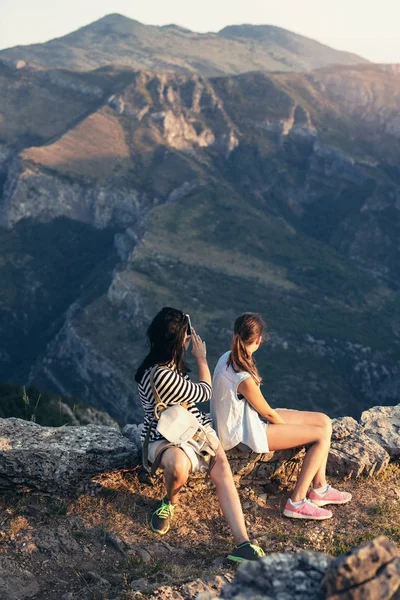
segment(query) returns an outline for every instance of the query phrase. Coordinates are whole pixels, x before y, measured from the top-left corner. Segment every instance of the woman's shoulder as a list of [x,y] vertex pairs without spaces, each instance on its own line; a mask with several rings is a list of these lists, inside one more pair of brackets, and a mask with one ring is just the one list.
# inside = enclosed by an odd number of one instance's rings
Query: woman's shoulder
[[231,351],[227,351],[221,356],[217,362],[215,369],[215,371],[216,371],[223,368],[223,367],[227,367],[227,363],[229,358],[230,352]]
[[152,365],[146,368],[140,381],[138,385],[142,385],[149,380],[152,373],[153,372],[154,379],[158,379],[161,376],[168,372],[174,371],[176,374],[176,369],[174,365],[155,364],[157,365]]
[[252,376],[249,372],[245,371],[239,371],[235,370],[232,364],[229,364],[230,350],[221,356],[215,368],[214,373],[215,378],[221,377],[225,377],[231,381],[235,383],[239,382]]

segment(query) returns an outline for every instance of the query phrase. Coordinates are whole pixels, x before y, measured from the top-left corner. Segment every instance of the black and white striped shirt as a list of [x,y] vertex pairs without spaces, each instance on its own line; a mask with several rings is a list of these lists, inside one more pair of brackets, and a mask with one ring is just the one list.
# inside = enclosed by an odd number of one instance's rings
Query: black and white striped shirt
[[[198,420],[203,426],[211,423],[211,419],[210,415],[199,411],[195,404],[210,400],[212,392],[211,386],[205,382],[193,383],[187,375],[182,376],[176,370],[175,365],[168,367],[161,365],[156,370],[154,376],[154,383],[161,401],[168,405],[178,404],[185,402],[189,411],[196,416]],[[142,403],[145,414],[142,436],[142,441],[144,440],[150,424],[154,417],[155,401],[150,382],[150,374],[153,367],[149,367],[145,372],[138,386],[139,396]],[[150,442],[163,439],[156,429],[157,425],[157,419],[153,424],[149,439]]]

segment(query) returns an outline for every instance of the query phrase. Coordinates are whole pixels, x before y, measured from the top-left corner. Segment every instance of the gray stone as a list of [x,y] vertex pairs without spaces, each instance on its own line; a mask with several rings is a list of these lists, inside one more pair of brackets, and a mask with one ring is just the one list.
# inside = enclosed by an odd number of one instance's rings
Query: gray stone
[[181,556],[186,552],[178,548],[173,547],[166,542],[162,541],[163,542],[143,543],[134,545],[129,548],[129,554],[131,555],[138,556],[142,562],[147,563],[156,560],[162,559],[166,557],[170,558],[172,554],[174,557]]
[[1,600],[23,600],[35,596],[40,590],[39,585],[34,576],[30,571],[23,569],[12,561],[7,559],[2,559],[0,562],[0,596]]
[[398,600],[400,596],[400,549],[385,537],[382,536],[336,559],[315,552],[300,552],[296,554],[273,554],[256,562],[242,563],[239,567],[235,578],[232,583],[225,585],[220,593],[220,597],[215,595],[214,589],[200,593],[196,600],[359,600]]
[[[332,561],[323,580],[322,585],[326,591],[328,597],[336,597],[335,593],[341,595],[337,597],[354,597],[352,596],[343,596],[342,593],[372,580],[378,580],[382,583],[388,579],[392,580],[389,585],[393,594],[400,585],[400,549],[386,537],[381,536],[357,548],[356,548]],[[389,598],[392,596],[374,596],[381,598]],[[367,595],[358,597],[375,598]],[[383,567],[387,567],[384,574]]]
[[400,582],[400,559],[395,559],[381,568],[374,578],[363,583],[355,587],[327,596],[327,600],[395,600],[399,598]]
[[353,433],[362,431],[361,427],[354,418],[350,417],[341,417],[332,420],[332,440],[342,440],[346,438]]
[[105,540],[116,549],[124,556],[127,548],[127,544],[115,534],[108,532],[106,532],[105,536]]
[[228,600],[238,600],[244,598],[251,600],[293,600],[322,600],[324,597],[320,584],[327,568],[332,558],[326,555],[312,552],[301,552],[294,554],[286,554],[280,553],[272,554],[258,561],[243,563],[239,566],[235,580],[231,584],[227,584],[222,590],[221,597]]
[[123,428],[122,433],[125,436],[130,440],[141,450],[142,445],[141,438],[141,434],[143,430],[144,425],[143,423],[138,425],[136,424],[128,424]]
[[0,491],[10,491],[20,489],[30,489],[59,494],[76,492],[83,483],[95,475],[117,469],[129,468],[134,464],[138,453],[138,448],[114,428],[94,425],[78,427],[68,426],[57,428],[43,427],[34,423],[14,418],[0,419]]
[[285,450],[260,454],[248,451],[235,449],[229,450],[227,454],[233,474],[240,477],[240,484],[257,485],[264,485],[272,479],[279,479],[283,484],[287,484],[291,479],[295,478],[301,465],[304,454],[304,448],[296,448]]
[[91,582],[98,584],[103,587],[106,587],[110,585],[110,584],[107,580],[102,577],[97,573],[93,571],[88,571],[85,575],[87,579]]
[[349,417],[344,417],[333,422],[333,430],[332,441],[327,464],[327,474],[342,478],[355,478],[361,475],[368,476],[379,474],[389,464],[390,458],[389,454],[380,445],[365,434],[362,427]]
[[400,456],[400,403],[396,406],[377,406],[363,412],[361,416],[361,424],[366,435],[371,438],[385,449],[391,457],[395,457]]

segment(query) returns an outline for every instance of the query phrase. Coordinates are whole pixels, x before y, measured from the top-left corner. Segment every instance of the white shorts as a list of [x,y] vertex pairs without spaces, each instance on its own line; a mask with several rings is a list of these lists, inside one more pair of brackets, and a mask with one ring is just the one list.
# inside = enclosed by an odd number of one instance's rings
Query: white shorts
[[[209,463],[194,451],[193,447],[188,443],[183,443],[182,445],[176,446],[182,449],[188,457],[191,464],[191,473],[200,472],[205,473],[208,469]],[[150,463],[154,463],[156,456],[161,448],[159,447],[170,443],[164,438],[150,443],[149,442],[148,451],[148,459]],[[206,425],[205,429],[212,439],[218,440],[216,432],[211,425]]]

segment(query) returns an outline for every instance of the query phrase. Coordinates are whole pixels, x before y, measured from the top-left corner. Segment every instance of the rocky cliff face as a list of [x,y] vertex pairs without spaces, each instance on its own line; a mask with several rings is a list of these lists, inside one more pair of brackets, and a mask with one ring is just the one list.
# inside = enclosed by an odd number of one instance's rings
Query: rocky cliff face
[[[231,322],[238,313],[251,309],[263,313],[272,331],[271,341],[259,353],[259,362],[272,404],[324,410],[334,415],[352,412],[353,417],[379,399],[382,404],[397,402],[399,390],[399,287],[398,234],[399,221],[398,132],[396,127],[398,71],[378,66],[324,69],[308,74],[251,74],[206,80],[197,75],[181,76],[107,68],[84,74],[28,69],[13,71],[6,65],[0,75],[6,92],[2,101],[2,165],[4,180],[0,217],[3,228],[2,278],[24,289],[24,297],[2,290],[2,364],[4,376],[21,382],[21,377],[64,394],[82,396],[121,420],[142,418],[135,394],[134,371],[145,351],[144,332],[148,322],[163,304],[175,305],[192,314],[199,329],[207,339],[211,366],[229,344]],[[33,89],[29,110],[36,111],[35,131],[19,109],[22,89]],[[57,222],[57,234],[49,234]],[[43,263],[50,273],[44,278]]]

